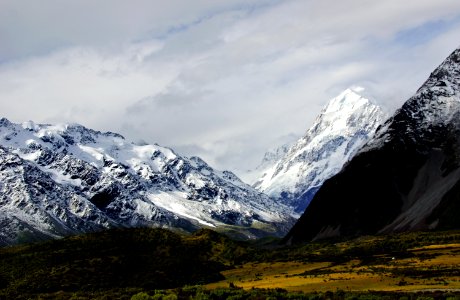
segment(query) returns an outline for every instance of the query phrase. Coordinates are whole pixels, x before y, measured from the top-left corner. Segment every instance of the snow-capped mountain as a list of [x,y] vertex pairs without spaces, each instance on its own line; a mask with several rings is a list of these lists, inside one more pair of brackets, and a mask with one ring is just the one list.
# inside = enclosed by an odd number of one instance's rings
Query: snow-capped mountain
[[458,215],[460,207],[460,49],[457,49],[433,72],[419,90],[382,126],[377,131],[374,138],[370,140],[344,168],[341,172],[324,183],[305,212],[285,239],[286,242],[298,242],[333,236],[351,236],[402,231],[437,229],[460,229],[460,219]]
[[274,167],[286,154],[289,150],[293,143],[286,143],[276,148],[268,150],[264,155],[263,159],[255,169],[251,170],[248,170],[243,174],[239,176],[246,182],[253,185],[262,177],[267,173],[267,171]]
[[4,118],[0,120],[0,244],[9,244],[23,240],[45,237],[53,237],[114,227],[155,226],[191,231],[201,227],[208,227],[242,236],[253,237],[271,234],[279,235],[287,232],[292,224],[291,211],[282,204],[278,204],[268,197],[245,184],[231,172],[214,170],[198,157],[185,158],[178,155],[170,149],[156,145],[130,143],[119,134],[108,132],[104,133],[73,124],[47,125],[30,122],[15,124]]
[[[317,191],[324,181],[339,172],[342,167],[373,134],[378,126],[384,122],[387,116],[378,105],[360,95],[362,88],[349,88],[336,97],[330,100],[309,130],[290,149],[282,148],[278,153],[278,157],[274,155],[263,160],[267,162],[262,176],[253,184],[255,188],[292,207],[298,212],[303,212]],[[274,157],[278,161],[269,160]]]

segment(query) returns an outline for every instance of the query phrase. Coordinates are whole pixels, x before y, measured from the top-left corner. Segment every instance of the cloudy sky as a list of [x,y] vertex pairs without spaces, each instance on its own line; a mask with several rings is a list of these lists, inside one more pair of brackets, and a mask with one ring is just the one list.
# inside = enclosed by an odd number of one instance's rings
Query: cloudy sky
[[434,68],[460,44],[460,1],[456,0],[340,0],[132,0],[128,1],[114,0],[0,0],[0,107],[2,116],[16,122],[32,120],[38,123],[75,122],[98,130],[120,132],[129,140],[141,140],[171,147],[181,154],[201,156],[214,167],[233,170],[238,174],[257,165],[265,151],[303,134],[328,100],[350,86],[364,86],[366,95],[392,111],[399,106],[420,86]]

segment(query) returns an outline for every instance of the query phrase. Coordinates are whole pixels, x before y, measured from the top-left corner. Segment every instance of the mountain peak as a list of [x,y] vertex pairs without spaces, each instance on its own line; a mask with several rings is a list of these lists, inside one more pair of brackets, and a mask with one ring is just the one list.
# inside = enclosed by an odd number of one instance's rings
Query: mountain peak
[[368,143],[361,151],[367,151],[381,147],[392,139],[399,138],[402,134],[413,141],[417,140],[426,141],[435,128],[442,127],[459,122],[460,114],[460,48],[454,51],[442,64],[433,71],[425,82],[417,91],[414,96],[407,100],[403,105],[376,133],[376,138]]
[[2,117],[0,120],[0,128],[5,127],[9,127],[14,125],[6,118]]
[[293,207],[299,212],[303,211],[317,190],[325,180],[337,173],[342,167],[373,134],[375,130],[386,118],[386,114],[375,104],[358,94],[364,88],[357,87],[347,89],[334,98],[330,100],[305,135],[301,138],[274,164],[270,166],[254,185],[259,190]]
[[460,48],[457,49],[431,74],[427,80],[412,98],[404,104],[402,110],[405,110],[413,116],[425,124],[446,123],[450,122],[458,112],[460,107]]
[[364,91],[364,88],[360,87],[355,87],[353,88],[348,88],[341,93],[336,97],[331,99],[326,106],[322,113],[324,114],[331,113],[335,113],[340,112],[340,114],[345,116],[347,112],[354,110],[361,106],[372,104],[370,100],[362,96],[360,92]]
[[305,143],[309,143],[313,140],[324,136],[346,134],[352,134],[356,131],[363,130],[367,132],[373,131],[376,127],[382,123],[386,117],[386,115],[379,106],[357,93],[357,91],[363,91],[365,88],[348,88],[336,97],[330,100],[315,121],[314,125],[308,130],[304,137]]

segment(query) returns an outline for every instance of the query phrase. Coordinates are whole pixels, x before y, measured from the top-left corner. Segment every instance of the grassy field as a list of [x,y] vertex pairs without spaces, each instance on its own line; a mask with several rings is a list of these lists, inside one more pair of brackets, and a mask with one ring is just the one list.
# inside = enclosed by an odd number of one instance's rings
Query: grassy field
[[460,299],[460,231],[407,233],[395,235],[364,237],[348,240],[328,240],[293,246],[281,246],[278,239],[268,238],[250,243],[233,241],[227,237],[209,230],[203,230],[186,236],[160,229],[120,229],[28,245],[0,248],[0,299],[170,299],[244,299],[331,299],[335,300],[352,299]]
[[[205,286],[210,289],[229,286],[229,284],[246,289],[259,288],[281,288],[290,291],[300,291],[305,292],[342,290],[347,291],[408,291],[441,290],[460,291],[460,243],[433,244],[386,253],[368,253],[364,255],[341,255],[354,247],[353,242],[337,243],[335,249],[340,249],[337,258],[326,254],[321,260],[321,250],[315,252],[319,255],[314,261],[299,259],[295,260],[268,262],[253,262],[244,264],[222,272],[225,279]],[[375,238],[360,240],[360,244],[372,244],[376,242]]]

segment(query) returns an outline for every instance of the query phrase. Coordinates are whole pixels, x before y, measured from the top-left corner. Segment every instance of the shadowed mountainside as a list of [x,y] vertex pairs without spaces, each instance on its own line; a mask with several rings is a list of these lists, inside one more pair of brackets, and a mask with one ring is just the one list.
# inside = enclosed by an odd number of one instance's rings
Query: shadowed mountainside
[[460,49],[457,49],[433,72],[421,88],[376,133],[376,137],[365,145],[363,149],[343,168],[341,172],[324,183],[303,215],[285,238],[285,243],[295,243],[336,236],[356,236],[370,234],[429,229],[445,229],[460,228],[460,219],[456,216],[460,202]]

